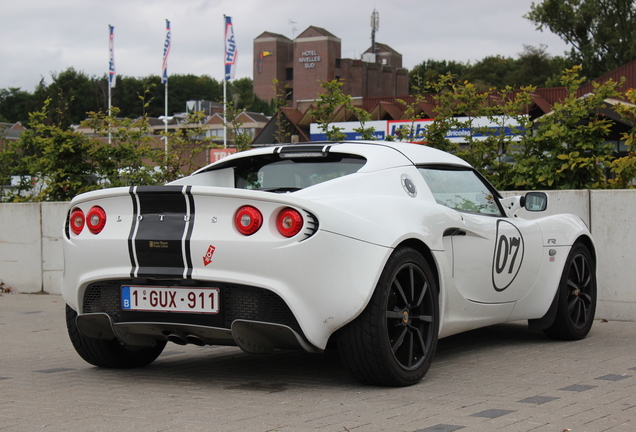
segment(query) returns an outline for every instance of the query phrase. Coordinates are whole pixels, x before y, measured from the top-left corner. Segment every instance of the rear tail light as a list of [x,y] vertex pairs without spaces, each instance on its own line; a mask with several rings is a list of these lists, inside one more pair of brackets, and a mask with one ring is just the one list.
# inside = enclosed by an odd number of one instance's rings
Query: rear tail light
[[70,228],[74,235],[79,235],[83,230],[85,226],[88,228],[91,233],[96,234],[100,233],[103,229],[106,223],[106,213],[100,206],[93,206],[85,216],[84,212],[79,208],[74,208],[71,213],[69,220]]
[[71,230],[75,235],[79,235],[83,229],[85,224],[85,217],[83,212],[80,208],[76,208],[71,212],[70,219],[70,226]]
[[96,234],[100,233],[103,229],[106,223],[106,213],[102,208],[98,206],[93,206],[90,210],[87,215],[86,224],[88,228],[91,233]]
[[261,228],[263,221],[263,216],[259,210],[252,206],[247,205],[240,208],[237,212],[235,218],[235,226],[241,234],[248,236],[254,234]]
[[277,226],[278,230],[283,236],[288,237],[292,237],[299,233],[303,227],[304,221],[302,216],[297,210],[290,208],[284,208],[279,214],[277,218]]

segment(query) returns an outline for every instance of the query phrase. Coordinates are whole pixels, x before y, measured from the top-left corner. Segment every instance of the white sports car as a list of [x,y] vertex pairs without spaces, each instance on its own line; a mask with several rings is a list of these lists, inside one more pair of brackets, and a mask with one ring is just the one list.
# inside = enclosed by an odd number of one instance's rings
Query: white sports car
[[236,345],[249,353],[265,353],[277,349],[298,349],[319,353],[332,345],[338,348],[345,364],[359,382],[378,385],[403,386],[420,382],[431,364],[438,338],[492,324],[524,320],[553,338],[575,340],[585,337],[591,328],[596,306],[596,256],[593,239],[580,218],[563,214],[534,219],[522,218],[527,211],[545,211],[547,194],[538,191],[504,199],[484,178],[460,158],[422,145],[371,141],[300,144],[268,147],[235,154],[165,186],[114,188],[82,194],[71,201],[64,233],[65,267],[63,289],[69,335],[78,354],[94,366],[121,368],[145,366],[155,360],[169,340],[177,344]]

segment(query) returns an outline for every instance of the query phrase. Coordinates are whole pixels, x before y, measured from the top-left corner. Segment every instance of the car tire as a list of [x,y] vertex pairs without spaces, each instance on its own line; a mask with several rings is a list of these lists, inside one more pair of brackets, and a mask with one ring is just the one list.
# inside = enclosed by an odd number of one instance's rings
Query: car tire
[[108,368],[134,368],[146,366],[154,361],[161,353],[166,345],[166,341],[158,341],[154,347],[130,347],[122,345],[117,339],[108,340],[88,338],[84,336],[80,333],[76,324],[77,312],[66,304],[66,320],[68,333],[74,347],[78,354],[87,362],[96,366]]
[[393,252],[384,269],[369,303],[361,314],[339,332],[338,346],[343,363],[357,380],[365,384],[388,386],[406,386],[418,383],[425,375],[429,368],[437,346],[439,323],[439,308],[437,286],[429,265],[422,255],[412,248],[404,247]]
[[560,280],[557,297],[557,306],[555,319],[551,326],[543,331],[550,338],[561,340],[579,340],[584,338],[589,332],[593,323],[596,308],[597,294],[595,263],[589,250],[585,245],[579,243],[574,245],[569,254]]

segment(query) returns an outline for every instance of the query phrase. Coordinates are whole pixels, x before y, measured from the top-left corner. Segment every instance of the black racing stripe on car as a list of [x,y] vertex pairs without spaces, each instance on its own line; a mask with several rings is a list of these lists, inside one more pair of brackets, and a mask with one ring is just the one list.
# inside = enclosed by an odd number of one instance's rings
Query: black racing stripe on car
[[192,276],[193,266],[191,254],[190,243],[191,238],[195,221],[195,209],[194,198],[191,192],[192,186],[187,186],[185,193],[186,198],[188,202],[189,214],[189,219],[187,225],[187,229],[184,241],[185,245],[186,271],[187,271],[186,278],[191,280]]
[[182,243],[187,225],[187,205],[182,186],[161,186],[159,187],[136,187],[136,194],[139,204],[136,233],[134,237],[134,250],[138,266],[135,277],[155,277],[159,276],[172,277],[183,277],[185,269]]
[[137,197],[136,199],[135,188],[137,187],[130,187],[129,192],[131,197],[132,205],[132,218],[128,240],[128,246],[129,256],[131,263],[131,269],[130,276],[134,277],[136,270],[138,267],[134,250],[134,236],[137,223],[138,210]]

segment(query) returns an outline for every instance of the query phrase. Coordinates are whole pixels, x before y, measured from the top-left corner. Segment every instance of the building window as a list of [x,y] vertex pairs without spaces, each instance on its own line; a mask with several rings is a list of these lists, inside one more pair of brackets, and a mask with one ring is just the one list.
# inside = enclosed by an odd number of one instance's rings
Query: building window
[[285,96],[286,101],[293,101],[293,88],[288,88]]
[[341,59],[337,58],[339,59],[335,59],[335,67],[337,68],[341,68]]
[[293,68],[286,68],[286,80],[288,81],[292,81],[293,79]]
[[223,137],[223,129],[208,129],[207,133],[205,134],[209,137],[216,138]]

